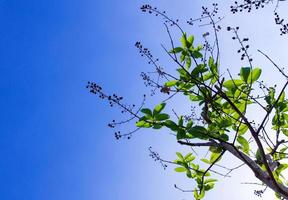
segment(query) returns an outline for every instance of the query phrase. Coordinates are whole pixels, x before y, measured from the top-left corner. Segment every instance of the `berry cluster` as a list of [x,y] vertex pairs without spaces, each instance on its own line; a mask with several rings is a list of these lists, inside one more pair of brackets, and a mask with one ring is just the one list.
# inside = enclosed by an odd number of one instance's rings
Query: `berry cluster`
[[[202,12],[199,18],[193,19],[194,18],[190,18],[187,22],[189,25],[193,25],[194,23],[194,22],[198,21],[201,22],[206,19],[209,19],[210,21],[207,25],[211,24],[214,25],[218,22],[215,22],[213,18],[218,14],[218,5],[217,3],[213,3],[212,5],[213,7],[212,11],[209,11],[208,7],[206,7],[202,6]],[[219,25],[218,27],[214,27],[220,30],[221,28]],[[221,19],[219,16],[217,21],[220,21]]]
[[158,153],[152,150],[152,147],[148,147],[150,148],[148,149],[150,153],[149,156],[156,162],[160,162],[160,163],[165,170],[167,168],[167,164],[165,164],[164,160],[161,159]]
[[277,12],[273,13],[275,14],[275,22],[276,24],[281,26],[280,31],[281,32],[280,35],[283,35],[288,33],[288,23],[285,24],[284,21],[285,20],[280,18],[278,13]]
[[272,3],[274,1],[272,0],[244,0],[244,3],[239,3],[236,1],[235,1],[233,6],[230,6],[230,11],[234,14],[238,12],[242,12],[244,10],[248,11],[246,12],[251,12],[251,11],[254,7],[255,9],[264,8],[266,4]]
[[263,197],[262,196],[264,192],[263,190],[254,190],[254,194],[259,197]]
[[244,44],[249,41],[249,38],[245,38],[241,39],[240,38],[238,34],[239,27],[234,28],[229,26],[227,28],[227,31],[233,31],[235,35],[235,36],[232,37],[233,40],[238,40],[239,44],[240,42],[240,47],[237,51],[237,53],[241,54],[241,60],[244,60],[245,57],[247,57],[248,61],[251,62],[254,60],[248,55],[248,50],[250,46],[248,44]]

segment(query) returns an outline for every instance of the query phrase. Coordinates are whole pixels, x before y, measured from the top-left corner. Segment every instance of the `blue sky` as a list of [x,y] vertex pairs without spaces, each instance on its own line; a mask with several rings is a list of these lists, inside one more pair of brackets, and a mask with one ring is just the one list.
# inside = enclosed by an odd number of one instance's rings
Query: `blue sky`
[[[138,104],[141,95],[148,90],[144,88],[139,75],[141,71],[149,71],[149,65],[139,55],[134,46],[135,41],[142,41],[155,52],[156,56],[163,56],[160,45],[161,41],[168,41],[160,19],[142,14],[138,8],[145,3],[152,3],[174,16],[185,19],[195,16],[199,13],[200,1],[191,2],[187,1],[168,2],[164,0],[155,1],[69,0],[30,0],[26,1],[12,0],[0,0],[0,66],[1,112],[0,129],[1,133],[0,148],[0,200],[58,200],[62,199],[79,200],[165,199],[191,199],[191,194],[185,194],[173,189],[174,182],[189,187],[190,182],[180,175],[172,172],[173,167],[165,171],[149,157],[147,148],[151,146],[169,158],[174,159],[174,152],[179,149],[174,140],[166,135],[142,131],[130,141],[125,140],[119,141],[114,140],[113,130],[108,129],[106,125],[112,119],[121,117],[117,110],[111,110],[106,103],[89,94],[85,88],[87,81],[95,81],[102,85],[109,92],[116,92],[123,95],[127,101]],[[217,195],[221,200],[228,197],[254,199],[251,188],[238,184],[237,188],[241,188],[246,192],[239,194],[223,192],[222,188],[231,189],[231,181],[225,180],[208,199]],[[241,17],[228,19],[226,23],[241,23]],[[230,57],[224,60],[225,67],[229,66],[231,50],[224,50]],[[276,54],[279,59],[286,58],[280,52],[276,47]],[[201,30],[192,29],[190,33],[201,35]],[[278,38],[269,42],[279,42],[283,45],[288,44]],[[223,44],[230,47],[231,40],[223,39]],[[244,24],[244,30],[253,36],[253,32]],[[273,26],[272,14],[266,17],[272,21],[268,28]],[[260,47],[263,42],[258,37]],[[236,177],[233,183],[239,182]]]

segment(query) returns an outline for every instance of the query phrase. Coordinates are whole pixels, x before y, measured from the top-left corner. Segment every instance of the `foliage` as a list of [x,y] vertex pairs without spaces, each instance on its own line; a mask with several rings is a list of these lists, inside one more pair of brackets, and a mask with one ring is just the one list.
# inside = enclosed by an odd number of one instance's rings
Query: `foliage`
[[[218,33],[221,29],[219,23],[222,18],[216,18],[218,11],[217,4],[213,4],[212,12],[204,7],[201,17],[195,20],[191,19],[187,23],[191,25],[200,20],[208,20],[213,29],[215,47],[211,46],[207,38],[209,33],[203,34],[204,44],[196,44],[194,35],[190,35],[182,30],[177,21],[168,17],[165,12],[161,12],[156,8],[146,5],[142,6],[141,10],[164,18],[167,32],[171,45],[170,50],[163,46],[164,50],[172,61],[177,65],[176,74],[170,74],[158,65],[158,60],[154,58],[148,49],[143,47],[139,41],[135,45],[139,50],[140,54],[148,59],[149,63],[155,66],[158,77],[156,81],[147,74],[142,73],[142,77],[147,85],[169,96],[153,108],[144,108],[145,95],[143,102],[139,108],[122,103],[122,98],[115,95],[110,96],[105,94],[99,85],[89,82],[88,87],[91,93],[97,94],[103,99],[107,99],[111,106],[117,105],[132,117],[127,120],[119,122],[113,121],[108,125],[113,128],[117,125],[126,123],[134,120],[137,128],[133,131],[125,134],[115,133],[117,139],[124,137],[130,138],[132,134],[140,129],[166,129],[175,134],[175,138],[180,145],[195,146],[209,149],[210,155],[209,159],[201,157],[200,164],[192,152],[184,155],[179,152],[176,153],[176,161],[166,161],[150,149],[153,158],[160,161],[165,168],[167,163],[176,165],[175,171],[186,174],[187,178],[195,180],[196,186],[193,192],[195,200],[203,199],[206,192],[212,190],[217,180],[214,176],[226,176],[234,169],[230,169],[228,173],[224,175],[212,169],[219,163],[224,154],[229,153],[243,162],[242,166],[234,167],[237,169],[244,165],[248,166],[266,189],[255,191],[256,195],[261,195],[268,187],[275,191],[277,198],[288,199],[288,183],[283,175],[283,171],[288,168],[287,158],[288,126],[288,99],[284,96],[288,80],[279,91],[274,87],[269,87],[260,80],[262,69],[253,65],[253,60],[249,55],[248,37],[242,39],[239,35],[239,27],[226,27],[227,31],[233,32],[232,40],[238,41],[240,48],[237,52],[241,54],[241,60],[247,59],[249,66],[241,67],[237,76],[233,76],[228,69],[228,75],[221,74],[219,68],[220,62]],[[191,116],[175,114],[176,118],[167,113],[166,105],[176,94],[180,94],[197,107],[197,111]],[[254,8],[258,9],[272,2],[270,1],[245,1],[241,4],[236,2],[231,8],[232,14],[245,10],[249,12]],[[261,109],[264,115],[258,126],[249,118],[247,112],[251,109]],[[170,26],[175,27],[181,32],[180,45],[176,46],[170,31]],[[286,79],[288,78],[282,69],[267,55],[260,50],[258,51],[272,63]],[[276,24],[284,26],[279,30],[284,34],[287,28],[276,12],[275,17]],[[163,83],[159,83],[159,77],[165,79]]]

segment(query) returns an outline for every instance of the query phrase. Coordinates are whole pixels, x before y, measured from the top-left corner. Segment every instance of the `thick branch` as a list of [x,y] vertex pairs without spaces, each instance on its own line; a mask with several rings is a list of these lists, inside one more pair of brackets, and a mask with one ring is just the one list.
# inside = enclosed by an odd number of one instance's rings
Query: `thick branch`
[[[211,142],[203,143],[198,143],[198,144],[206,146],[208,144],[212,146],[217,146],[222,148],[228,151],[233,155],[242,161],[253,171],[254,175],[266,185],[273,190],[281,194],[281,196],[285,198],[286,199],[288,199],[288,188],[280,184],[275,185],[273,178],[260,168],[257,163],[248,156],[240,151],[233,145],[229,143],[225,142],[221,142],[217,143],[216,141],[212,140],[209,141]],[[189,146],[196,146],[192,143],[186,142],[182,142],[179,144],[183,144]]]

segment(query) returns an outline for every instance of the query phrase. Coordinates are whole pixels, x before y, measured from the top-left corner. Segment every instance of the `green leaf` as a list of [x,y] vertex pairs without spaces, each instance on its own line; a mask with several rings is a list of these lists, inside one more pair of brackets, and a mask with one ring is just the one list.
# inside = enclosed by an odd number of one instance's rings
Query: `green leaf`
[[184,158],[187,163],[189,163],[193,161],[196,157],[194,155],[193,157],[191,153],[188,154],[184,157],[186,158]]
[[169,53],[175,53],[175,54],[183,51],[183,48],[179,47],[177,47],[169,51]]
[[207,159],[204,158],[200,159],[200,160],[205,163],[210,165],[212,163]]
[[186,52],[184,51],[183,50],[180,56],[180,61],[183,62],[185,60],[186,56]]
[[180,40],[183,48],[187,48],[187,42],[186,33],[184,33],[181,38]]
[[186,168],[182,167],[178,167],[174,169],[176,172],[186,172],[187,171]]
[[237,138],[237,140],[241,145],[243,152],[244,152],[249,155],[249,153],[250,147],[248,142],[244,137],[239,135]]
[[[210,56],[208,62],[209,67],[212,68],[214,65],[214,60],[212,56]],[[212,69],[211,71],[213,71]]]
[[217,161],[215,160],[219,161],[220,160],[219,155],[220,157],[221,152],[219,153],[211,153],[210,158],[210,163],[213,163]]
[[177,131],[178,129],[178,125],[174,122],[171,120],[166,120],[164,123],[165,126],[173,131]]
[[194,198],[197,200],[199,199],[199,197],[197,189],[195,189],[193,195],[194,193]]
[[285,99],[285,93],[284,90],[279,98],[279,102],[283,102]]
[[143,121],[139,121],[135,123],[137,124],[136,125],[137,127],[148,128],[152,127],[152,124],[148,122]]
[[217,147],[211,146],[210,148],[209,146],[209,151],[210,151],[214,153],[221,153],[222,152],[222,148],[221,147]]
[[261,74],[262,70],[259,68],[254,68],[250,74],[249,73],[248,81],[249,83],[253,83],[258,80]]
[[180,152],[176,152],[176,154],[181,161],[184,161],[184,157],[183,156]]
[[187,138],[186,131],[182,129],[178,129],[177,134],[176,136],[177,140],[186,139]]
[[190,128],[189,132],[188,130],[189,134],[193,137],[191,138],[207,139],[210,137],[207,135],[207,131],[204,127],[200,126],[195,126],[191,128]]
[[192,54],[193,57],[196,58],[201,58],[204,56],[198,51],[193,51]]
[[205,191],[203,189],[200,193],[200,196],[199,194],[198,199],[200,199],[204,198],[205,194]]
[[218,137],[221,139],[222,139],[222,140],[227,142],[229,140],[229,136],[226,134],[222,134]]
[[171,87],[176,85],[178,81],[176,80],[172,80],[165,83],[166,88],[167,87]]
[[178,126],[183,126],[183,116],[180,116],[178,120]]
[[228,80],[223,83],[223,86],[229,90],[232,90],[242,85],[243,83],[244,85],[244,81],[242,80],[236,79],[234,80]]
[[288,164],[280,164],[275,171],[276,171],[277,174],[280,175],[280,173],[288,168]]
[[188,70],[191,66],[191,57],[186,57],[186,67]]
[[193,125],[193,121],[191,120],[189,120],[186,126],[186,130],[189,130],[192,126]]
[[194,39],[194,35],[190,35],[187,39],[188,43],[189,41],[189,46],[193,45]]
[[247,83],[248,78],[250,74],[251,68],[249,67],[242,67],[240,70],[240,76],[243,81]]
[[248,129],[248,126],[245,124],[241,124],[239,128],[238,133],[240,135],[242,135],[246,133]]
[[213,189],[215,184],[213,183],[209,183],[205,185],[204,188],[205,191],[209,191],[209,190]]
[[197,95],[189,95],[189,99],[192,101],[199,101],[204,100],[204,97],[200,95],[195,96]]
[[141,112],[149,116],[152,116],[152,111],[151,110],[147,108],[143,108],[142,110],[141,108]]
[[198,65],[192,70],[191,75],[194,77],[198,77],[200,74],[205,72],[209,70],[204,66],[206,65],[200,64]]
[[165,108],[166,104],[167,103],[161,103],[159,104],[154,108],[153,113],[154,116],[158,114]]
[[217,182],[219,180],[215,179],[207,179],[204,181],[204,185],[205,184],[213,182]]
[[155,124],[155,126],[154,124],[152,128],[155,129],[160,129],[164,126],[160,124]]
[[288,137],[288,130],[286,129],[281,129],[282,133],[287,137]]
[[155,117],[155,119],[161,121],[169,119],[171,117],[169,115],[164,113],[159,113],[161,114],[157,114]]

